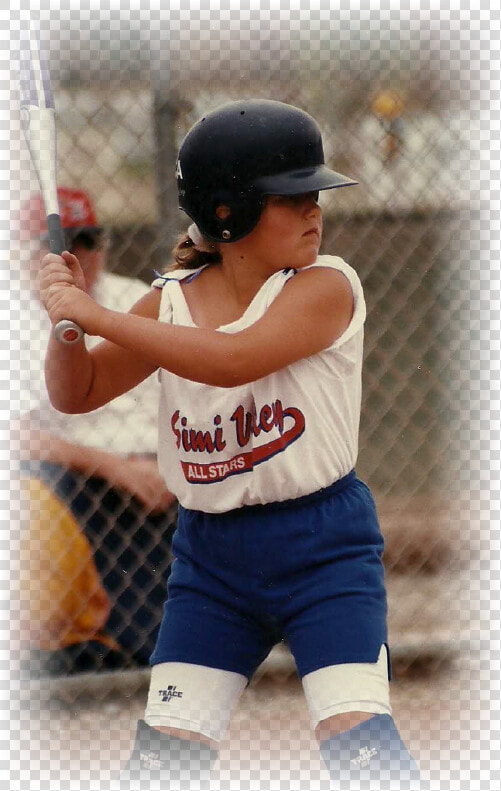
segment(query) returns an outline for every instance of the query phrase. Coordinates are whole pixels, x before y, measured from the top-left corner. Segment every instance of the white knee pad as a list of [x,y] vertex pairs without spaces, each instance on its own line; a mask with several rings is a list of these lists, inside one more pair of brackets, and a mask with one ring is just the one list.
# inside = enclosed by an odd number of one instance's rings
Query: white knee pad
[[247,678],[236,673],[193,664],[181,663],[161,663],[152,667],[147,705],[144,720],[151,726],[170,727],[199,733],[215,741],[219,742],[223,737],[238,701],[247,684]]
[[377,663],[353,663],[329,666],[305,675],[302,680],[305,695],[309,708],[313,729],[323,720],[335,715],[353,711],[358,711],[377,714],[391,714],[389,695],[388,662],[386,646],[382,645]]

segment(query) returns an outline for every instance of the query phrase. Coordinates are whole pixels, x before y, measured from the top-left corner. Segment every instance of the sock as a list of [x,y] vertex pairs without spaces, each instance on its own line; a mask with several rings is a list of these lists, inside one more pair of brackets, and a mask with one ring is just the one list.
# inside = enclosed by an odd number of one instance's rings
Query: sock
[[339,783],[339,787],[362,789],[424,789],[418,767],[400,738],[394,722],[390,715],[376,715],[348,731],[333,736],[321,743],[320,750],[324,761],[334,781]]
[[138,780],[143,784],[152,780],[162,781],[164,785],[167,780],[176,781],[176,787],[179,781],[196,784],[209,778],[210,771],[218,756],[218,752],[205,743],[173,737],[150,726],[143,720],[138,720],[135,742],[131,756],[125,770],[120,777],[123,782]]

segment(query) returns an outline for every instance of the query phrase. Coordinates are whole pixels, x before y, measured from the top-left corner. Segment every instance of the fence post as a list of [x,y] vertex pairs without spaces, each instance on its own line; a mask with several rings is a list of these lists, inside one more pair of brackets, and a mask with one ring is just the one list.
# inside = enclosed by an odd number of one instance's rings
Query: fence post
[[155,148],[155,174],[157,189],[158,211],[156,256],[159,267],[163,267],[169,260],[171,250],[174,244],[175,238],[181,227],[182,217],[178,208],[177,188],[175,174],[178,145],[176,131],[181,113],[187,109],[187,102],[180,97],[177,91],[166,88],[154,88],[153,117]]

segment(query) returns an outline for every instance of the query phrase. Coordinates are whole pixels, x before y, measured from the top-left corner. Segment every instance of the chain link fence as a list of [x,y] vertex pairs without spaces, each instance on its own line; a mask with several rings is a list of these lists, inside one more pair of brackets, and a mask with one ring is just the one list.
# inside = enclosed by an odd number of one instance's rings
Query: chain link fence
[[[385,559],[390,603],[390,638],[396,674],[404,676],[425,663],[439,664],[452,658],[461,636],[453,605],[465,557],[454,529],[448,494],[452,412],[450,394],[451,329],[459,309],[448,299],[456,272],[455,240],[460,227],[461,196],[456,189],[454,158],[462,148],[460,111],[422,89],[369,81],[356,89],[348,82],[333,95],[329,84],[253,87],[251,94],[291,102],[310,112],[322,126],[328,165],[359,180],[359,187],[322,193],[324,216],[323,252],[341,255],[355,268],[363,281],[368,308],[365,348],[364,387],[358,473],[373,488],[386,541]],[[163,270],[176,233],[188,224],[177,208],[173,167],[176,149],[185,132],[199,116],[240,93],[204,85],[166,92],[137,83],[129,87],[86,87],[72,83],[57,85],[59,184],[86,189],[94,199],[99,218],[111,231],[107,267],[117,275],[151,282],[154,270]],[[28,637],[22,643],[23,667],[28,674],[67,676],[87,669],[86,689],[98,682],[97,670],[136,670],[146,665],[162,612],[170,561],[170,542],[175,525],[175,504],[163,513],[152,514],[134,497],[121,496],[103,479],[53,464],[40,478],[65,508],[57,517],[40,495],[29,502],[28,544],[20,576],[49,586],[66,555],[75,553],[73,541],[59,542],[57,556],[50,539],[70,513],[88,542],[97,574],[92,595],[101,587],[108,602],[96,633],[46,650]],[[126,426],[131,451],[142,446],[145,429],[137,413],[110,416],[105,447]],[[75,591],[89,556],[81,556],[82,563],[68,563],[62,582]],[[280,646],[268,661],[268,667],[295,672],[285,648]],[[34,551],[34,526],[45,521],[45,532]],[[79,596],[79,615],[85,618],[92,597]],[[106,673],[107,689],[124,675]],[[135,684],[141,684],[141,675],[133,674]],[[119,281],[127,292],[130,280]]]

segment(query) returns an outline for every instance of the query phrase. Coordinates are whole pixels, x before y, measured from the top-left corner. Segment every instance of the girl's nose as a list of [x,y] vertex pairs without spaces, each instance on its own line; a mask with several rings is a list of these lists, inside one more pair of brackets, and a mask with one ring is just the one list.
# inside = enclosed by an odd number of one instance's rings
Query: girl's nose
[[316,193],[310,193],[305,196],[305,210],[308,214],[311,213],[316,213],[320,208],[318,203],[318,199],[319,193],[315,192]]

